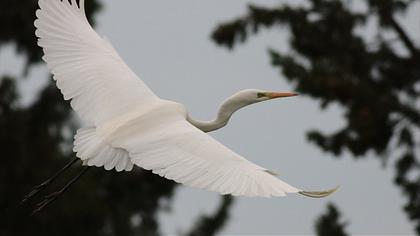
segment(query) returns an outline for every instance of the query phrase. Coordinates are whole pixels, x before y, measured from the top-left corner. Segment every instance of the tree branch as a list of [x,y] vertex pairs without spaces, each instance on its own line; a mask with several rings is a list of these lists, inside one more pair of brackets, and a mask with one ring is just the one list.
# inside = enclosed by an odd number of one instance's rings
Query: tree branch
[[412,56],[416,57],[419,56],[419,51],[410,38],[406,33],[399,23],[397,22],[393,16],[391,16],[389,17],[391,25],[397,33],[405,46],[406,46],[409,51],[411,52]]

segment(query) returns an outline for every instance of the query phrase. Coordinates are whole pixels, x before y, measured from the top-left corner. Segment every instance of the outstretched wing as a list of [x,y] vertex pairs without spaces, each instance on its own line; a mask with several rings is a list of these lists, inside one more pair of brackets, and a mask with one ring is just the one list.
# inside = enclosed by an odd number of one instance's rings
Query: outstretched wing
[[[39,0],[40,9],[36,13],[38,18],[35,22],[38,43],[44,50],[44,58],[53,74],[59,88],[66,99],[72,99],[71,104],[74,110],[86,121],[93,123],[99,130],[100,136],[110,148],[122,148],[127,151],[130,159],[135,164],[167,178],[187,185],[221,193],[246,196],[283,196],[287,193],[299,192],[307,196],[322,197],[332,192],[305,192],[291,186],[272,175],[265,169],[248,161],[221,144],[186,121],[185,116],[180,110],[173,111],[170,107],[160,107],[159,103],[164,104],[150,90],[128,67],[109,43],[98,36],[88,23],[84,9],[84,0],[80,0],[80,8],[75,0],[71,0],[71,4],[66,0]],[[105,161],[100,157],[97,161]]]
[[293,193],[301,191],[289,185],[271,174],[265,169],[245,159],[186,121],[184,116],[175,114],[161,113],[156,115],[151,114],[132,121],[121,127],[110,136],[107,141],[114,147],[122,148],[128,151],[132,162],[136,165],[152,171],[156,174],[186,185],[224,194],[230,194],[242,196],[283,196],[287,193]]
[[133,73],[110,44],[104,39],[98,36],[89,24],[84,11],[84,0],[80,0],[80,7],[72,0],[71,4],[66,0],[39,0],[40,9],[36,13],[38,19],[35,22],[38,44],[43,48],[45,56],[43,58],[47,63],[65,99],[72,99],[71,106],[80,116],[84,120],[99,126],[105,122],[135,109],[140,109],[157,98],[149,88]]

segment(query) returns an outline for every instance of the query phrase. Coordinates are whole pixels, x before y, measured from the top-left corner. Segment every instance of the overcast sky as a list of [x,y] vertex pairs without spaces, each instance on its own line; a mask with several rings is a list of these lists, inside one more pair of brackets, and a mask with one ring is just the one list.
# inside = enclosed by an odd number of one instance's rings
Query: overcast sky
[[[235,114],[228,126],[211,134],[217,139],[238,153],[264,167],[279,171],[282,179],[297,187],[310,190],[324,189],[341,185],[340,191],[325,199],[312,199],[294,195],[283,198],[237,198],[231,212],[231,218],[222,233],[231,234],[313,234],[314,219],[323,212],[328,201],[337,204],[349,223],[348,232],[355,234],[413,234],[412,228],[401,208],[406,199],[393,184],[393,163],[384,169],[375,156],[355,162],[347,153],[337,160],[306,141],[305,131],[316,128],[330,133],[342,125],[342,110],[337,105],[320,112],[318,102],[304,96],[263,103],[248,107]],[[217,47],[210,39],[209,35],[216,25],[244,13],[249,1],[194,1],[190,0],[176,1],[163,0],[145,1],[119,1],[105,0],[104,8],[97,19],[97,31],[108,38],[130,66],[158,96],[185,104],[192,116],[201,119],[213,119],[220,103],[233,93],[245,88],[255,88],[289,92],[292,88],[270,64],[266,48],[271,47],[287,51],[287,33],[278,29],[265,32],[232,51]],[[162,230],[167,234],[179,232],[190,227],[197,216],[204,212],[213,212],[220,199],[218,194],[181,186],[176,191],[172,212],[161,214]],[[0,74],[15,74],[24,63],[13,54],[13,48],[9,47],[0,52]],[[32,69],[28,79],[22,86],[23,91],[33,94],[44,82],[36,79],[47,73],[45,65]],[[419,35],[418,17],[412,21],[412,34]],[[277,4],[283,1],[265,1],[265,5]],[[23,102],[32,100],[30,95]]]

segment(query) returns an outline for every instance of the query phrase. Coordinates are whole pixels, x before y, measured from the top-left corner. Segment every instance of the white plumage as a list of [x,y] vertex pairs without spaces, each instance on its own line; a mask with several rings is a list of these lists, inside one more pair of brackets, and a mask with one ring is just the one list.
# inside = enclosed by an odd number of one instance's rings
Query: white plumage
[[[71,4],[66,0],[39,0],[40,9],[36,14],[38,18],[35,23],[39,46],[43,48],[45,56],[43,58],[47,63],[65,99],[71,99],[71,106],[83,120],[91,124],[88,128],[80,129],[75,136],[74,149],[77,156],[90,166],[102,166],[108,170],[113,169],[130,171],[134,164],[167,178],[186,185],[221,193],[245,196],[283,196],[287,193],[308,193],[291,186],[272,175],[270,171],[252,163],[229,149],[199,129],[201,123],[190,120],[183,105],[158,98],[127,66],[108,41],[98,36],[87,21],[84,9],[84,0],[80,0],[80,7],[72,0]],[[247,91],[226,102],[234,110],[229,114],[219,111],[219,116],[228,120],[233,111],[250,104],[267,99],[260,92]],[[258,94],[253,101],[244,100],[241,96],[252,94],[253,95]],[[222,127],[225,123],[212,128],[209,124],[201,130],[209,131]],[[317,197],[325,196],[325,193],[319,192],[311,195]],[[238,102],[238,97],[242,99]]]

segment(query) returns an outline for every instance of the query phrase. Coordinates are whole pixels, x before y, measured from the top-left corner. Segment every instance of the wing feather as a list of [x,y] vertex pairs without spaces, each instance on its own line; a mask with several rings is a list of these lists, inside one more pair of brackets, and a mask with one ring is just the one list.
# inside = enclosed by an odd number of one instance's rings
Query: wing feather
[[142,81],[131,71],[108,41],[98,36],[89,24],[84,11],[84,1],[80,1],[80,7],[73,0],[71,5],[68,1],[50,0],[39,0],[40,9],[36,12],[37,18],[35,22],[38,44],[42,47],[45,54],[43,58],[47,63],[65,99],[72,99],[71,106],[80,115],[82,119],[98,126],[123,114],[142,107],[158,99]]
[[133,73],[106,39],[99,37],[90,25],[85,15],[84,0],[80,0],[80,8],[74,0],[69,1],[51,0],[39,0],[40,9],[36,13],[37,19],[35,23],[39,46],[43,48],[44,54],[43,58],[47,63],[59,88],[65,99],[71,100],[72,107],[82,119],[93,124],[95,128],[81,129],[76,136],[75,147],[78,156],[88,165],[103,166],[107,169],[114,168],[118,171],[131,170],[134,164],[152,171],[156,174],[190,186],[226,194],[242,196],[283,196],[287,193],[299,192],[305,196],[318,197],[326,196],[335,190],[323,192],[303,192],[270,174],[268,170],[252,163],[229,149],[187,122],[184,107],[180,110],[178,105],[173,106],[155,96],[151,90]]
[[[132,162],[136,165],[152,171],[156,174],[186,185],[224,194],[230,194],[242,196],[283,196],[287,193],[295,193],[300,191],[270,174],[263,168],[247,160],[229,149],[208,135],[199,130],[186,121],[182,115],[174,112],[173,115],[169,113],[159,117],[159,126],[146,128],[144,124],[148,118],[143,116],[119,128],[106,139],[114,147],[122,148],[128,151]],[[149,113],[145,116],[155,117],[154,113]]]

